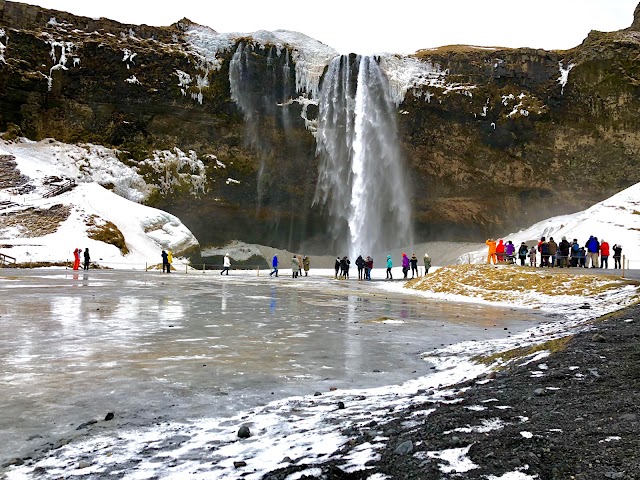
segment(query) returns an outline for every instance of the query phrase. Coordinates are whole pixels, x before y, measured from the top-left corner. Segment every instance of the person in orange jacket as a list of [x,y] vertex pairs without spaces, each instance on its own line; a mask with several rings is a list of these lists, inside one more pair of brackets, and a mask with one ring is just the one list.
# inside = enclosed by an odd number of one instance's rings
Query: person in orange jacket
[[79,270],[80,262],[80,254],[81,250],[77,248],[76,248],[73,253],[74,253],[74,257],[73,270]]
[[488,239],[486,242],[489,248],[488,252],[487,263],[490,264],[492,263],[497,264],[496,247],[496,243],[494,239]]
[[498,263],[503,263],[505,259],[505,244],[504,244],[502,239],[500,239],[496,247],[495,253],[496,253]]

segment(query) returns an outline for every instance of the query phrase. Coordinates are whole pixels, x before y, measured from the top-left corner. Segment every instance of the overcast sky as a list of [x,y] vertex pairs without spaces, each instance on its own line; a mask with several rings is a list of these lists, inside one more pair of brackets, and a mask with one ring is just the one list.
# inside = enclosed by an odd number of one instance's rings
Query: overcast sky
[[243,32],[283,29],[301,32],[335,48],[342,53],[412,53],[419,49],[451,44],[468,44],[484,46],[527,47],[551,49],[567,49],[580,44],[590,30],[612,31],[628,27],[632,22],[634,9],[640,0],[391,0],[384,1],[338,0],[320,0],[313,2],[294,0],[180,0],[176,1],[148,0],[29,0],[28,3],[90,17],[105,17],[130,24],[169,25],[184,17],[222,32]]

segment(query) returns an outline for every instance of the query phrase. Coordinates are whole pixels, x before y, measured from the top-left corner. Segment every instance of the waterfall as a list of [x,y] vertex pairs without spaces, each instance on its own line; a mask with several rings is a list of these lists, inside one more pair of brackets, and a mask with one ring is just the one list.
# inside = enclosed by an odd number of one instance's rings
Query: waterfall
[[370,56],[340,56],[332,60],[322,81],[318,109],[317,154],[319,158],[319,172],[314,203],[327,206],[330,219],[330,227],[335,249],[347,249],[351,258],[384,252],[389,248],[413,244],[410,197],[403,167],[403,160],[399,145],[396,118],[397,112],[390,95],[389,82],[375,58]]

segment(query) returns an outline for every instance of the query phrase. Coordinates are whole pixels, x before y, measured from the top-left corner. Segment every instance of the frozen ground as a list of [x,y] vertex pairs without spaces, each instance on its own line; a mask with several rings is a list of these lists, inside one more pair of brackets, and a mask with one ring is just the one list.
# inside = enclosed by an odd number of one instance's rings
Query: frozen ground
[[[50,453],[62,463],[47,464],[46,473],[28,468],[10,471],[8,478],[51,478],[78,473],[104,473],[112,468],[91,459],[92,469],[75,472],[78,452],[101,450],[103,461],[127,462],[148,446],[178,436],[190,437],[196,451],[207,443],[219,441],[226,446],[217,455],[236,455],[235,433],[241,424],[254,421],[252,430],[261,431],[260,440],[270,442],[267,430],[284,428],[292,418],[302,417],[295,428],[315,429],[314,423],[333,411],[337,401],[373,394],[362,389],[377,387],[380,395],[391,397],[424,384],[434,387],[450,378],[451,371],[433,375],[435,364],[422,359],[420,353],[456,343],[512,337],[550,318],[528,311],[469,304],[443,303],[381,290],[383,282],[338,281],[316,275],[295,280],[283,270],[277,279],[250,272],[234,272],[228,277],[212,272],[171,273],[92,270],[85,274],[62,269],[0,270],[0,285],[6,294],[0,309],[0,319],[9,326],[0,330],[0,387],[3,392],[0,411],[0,465],[13,457],[38,456],[52,444],[69,444]],[[146,479],[153,474],[169,475],[162,462],[149,466],[130,466]],[[316,446],[331,453],[342,440],[336,431]],[[359,402],[362,419],[384,402],[376,399],[373,403]],[[224,460],[201,479],[227,474]],[[291,406],[297,403],[319,407],[306,413]],[[304,445],[317,443],[315,435],[299,438]],[[274,454],[268,447],[261,455],[279,461]],[[452,373],[454,379],[470,374],[465,369]],[[116,413],[113,422],[102,421],[108,412]],[[94,420],[100,423],[76,430],[81,424]],[[264,458],[262,468],[275,467]],[[106,444],[117,449],[106,455]],[[373,277],[383,277],[382,269]],[[252,444],[256,451],[264,446]]]

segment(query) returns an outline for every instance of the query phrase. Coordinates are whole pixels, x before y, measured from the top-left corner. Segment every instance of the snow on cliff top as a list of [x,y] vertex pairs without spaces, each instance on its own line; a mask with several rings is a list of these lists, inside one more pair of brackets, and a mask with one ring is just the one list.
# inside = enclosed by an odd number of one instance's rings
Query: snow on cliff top
[[[522,242],[526,242],[530,245],[538,241],[543,235],[548,239],[552,236],[558,244],[564,235],[570,243],[575,238],[583,246],[592,234],[601,241],[606,240],[612,248],[615,243],[623,246],[622,254],[629,260],[630,268],[640,268],[640,183],[628,188],[605,200],[596,204],[585,210],[574,214],[558,216],[541,221],[526,229],[500,237],[506,241],[511,240],[517,246]],[[459,263],[467,263],[470,259],[472,263],[481,263],[487,260],[487,248],[463,254],[459,259]],[[613,263],[610,257],[610,268]]]
[[[19,187],[0,189],[0,202],[4,202],[0,224],[0,242],[3,246],[2,253],[15,257],[18,262],[59,262],[73,259],[74,248],[89,248],[92,260],[103,266],[143,269],[146,263],[156,264],[161,262],[160,252],[163,248],[179,252],[198,245],[196,238],[178,218],[166,212],[136,203],[124,197],[137,198],[140,192],[134,186],[145,186],[137,174],[116,159],[108,148],[92,146],[86,149],[57,142],[33,142],[9,143],[0,141],[0,155],[13,155],[20,174],[28,177],[28,181]],[[129,252],[124,256],[117,246],[90,238],[90,229],[103,226],[108,222],[113,223],[123,235]],[[44,195],[66,179],[76,180],[79,185],[68,191],[48,198]],[[115,185],[114,190],[120,189],[123,197],[97,184],[99,180]],[[82,161],[76,162],[79,153],[82,153]]]

